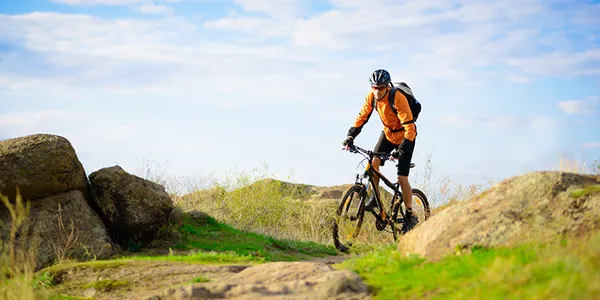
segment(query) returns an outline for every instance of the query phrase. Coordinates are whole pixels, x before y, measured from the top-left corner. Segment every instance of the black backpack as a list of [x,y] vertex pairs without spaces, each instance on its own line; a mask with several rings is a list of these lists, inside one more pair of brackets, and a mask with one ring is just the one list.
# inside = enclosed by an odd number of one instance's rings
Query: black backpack
[[[413,116],[413,120],[408,121],[403,124],[414,123],[417,119],[421,110],[421,104],[416,99],[410,88],[407,84],[403,82],[397,83],[392,83],[392,87],[390,90],[390,96],[388,97],[389,103],[393,111],[397,116],[397,110],[394,104],[395,94],[396,91],[399,91],[406,97]],[[376,109],[375,100],[374,97],[372,102],[374,109]]]

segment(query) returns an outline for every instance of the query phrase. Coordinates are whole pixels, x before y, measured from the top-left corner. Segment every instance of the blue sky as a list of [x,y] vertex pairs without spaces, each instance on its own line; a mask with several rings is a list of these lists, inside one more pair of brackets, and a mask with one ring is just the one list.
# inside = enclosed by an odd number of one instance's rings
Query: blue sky
[[[210,174],[219,177],[238,171],[250,172],[266,163],[277,178],[317,185],[334,185],[352,182],[361,157],[341,151],[341,143],[369,92],[368,75],[377,68],[389,69],[395,81],[407,81],[424,107],[418,123],[414,179],[417,187],[430,154],[434,178],[451,178],[460,183],[479,183],[490,177],[500,179],[532,171],[557,169],[562,156],[588,163],[600,158],[600,18],[599,1],[496,1],[272,0],[22,0],[0,2],[0,140],[41,132],[63,135],[73,144],[88,174],[103,167],[117,164],[138,175],[149,161],[156,161],[167,175],[199,178]],[[374,115],[356,141],[361,147],[373,148],[381,131],[381,121]],[[386,176],[396,174],[390,164],[383,169]]]

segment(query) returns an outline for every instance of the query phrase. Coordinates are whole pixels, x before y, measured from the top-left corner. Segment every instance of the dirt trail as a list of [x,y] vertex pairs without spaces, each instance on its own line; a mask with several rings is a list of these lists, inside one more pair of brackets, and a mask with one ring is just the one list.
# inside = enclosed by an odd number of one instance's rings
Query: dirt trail
[[[98,299],[147,299],[161,295],[167,295],[170,288],[170,293],[197,293],[196,289],[200,288],[207,293],[203,298],[228,298],[232,299],[243,296],[249,297],[258,290],[265,292],[278,294],[313,293],[306,289],[314,289],[323,296],[315,296],[315,299],[336,298],[338,294],[357,299],[365,299],[366,296],[362,281],[348,271],[335,270],[331,265],[340,263],[351,257],[346,255],[318,257],[300,262],[289,262],[267,263],[275,269],[259,271],[269,275],[261,275],[265,278],[276,278],[278,273],[288,273],[277,282],[256,281],[256,274],[242,280],[230,281],[239,276],[243,271],[258,265],[247,263],[220,265],[216,264],[205,264],[165,261],[152,261],[130,260],[98,261],[89,263],[69,265],[53,270],[56,283],[51,289],[52,293],[80,297],[88,297]],[[173,297],[168,299],[183,299],[187,297]],[[258,272],[250,270],[245,272]]]
[[169,287],[192,283],[194,279],[217,281],[228,277],[241,271],[251,265],[211,265],[164,261],[115,261],[97,262],[93,264],[81,264],[70,267],[66,266],[55,273],[56,284],[52,289],[53,293],[82,297],[92,297],[96,299],[117,299],[130,298],[143,299],[160,292]]
[[311,259],[306,260],[304,261],[317,262],[322,263],[330,265],[334,264],[338,264],[346,260],[351,258],[352,257],[348,255],[344,255],[340,254],[341,255],[333,256],[319,257],[315,257]]

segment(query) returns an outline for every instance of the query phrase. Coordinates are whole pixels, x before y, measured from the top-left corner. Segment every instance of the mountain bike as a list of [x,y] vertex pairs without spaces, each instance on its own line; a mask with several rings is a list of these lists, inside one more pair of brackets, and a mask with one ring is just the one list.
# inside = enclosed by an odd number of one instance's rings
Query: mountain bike
[[[353,153],[358,153],[365,157],[363,161],[368,160],[365,170],[362,174],[356,174],[356,178],[355,183],[344,192],[337,208],[335,220],[332,226],[334,245],[337,249],[343,252],[347,252],[354,243],[360,232],[361,227],[363,224],[365,213],[365,205],[368,198],[369,190],[375,198],[377,207],[371,211],[375,219],[375,226],[378,231],[384,231],[391,232],[395,241],[397,241],[399,231],[398,226],[403,224],[406,215],[400,186],[398,182],[393,183],[389,180],[379,171],[375,170],[372,166],[374,157],[378,157],[383,161],[392,160],[392,153],[375,152],[353,145],[348,150]],[[416,188],[411,188],[414,199],[413,211],[415,211],[415,204],[423,206],[424,216],[424,220],[428,219],[431,213],[427,197],[422,191]],[[374,188],[374,180],[373,175],[378,176],[385,185],[392,189],[393,193],[389,202],[389,208],[385,209],[379,187]],[[415,164],[411,162],[410,167],[414,168]],[[388,225],[392,231],[385,230]],[[350,229],[349,233],[343,232]],[[366,180],[366,184],[362,182]]]

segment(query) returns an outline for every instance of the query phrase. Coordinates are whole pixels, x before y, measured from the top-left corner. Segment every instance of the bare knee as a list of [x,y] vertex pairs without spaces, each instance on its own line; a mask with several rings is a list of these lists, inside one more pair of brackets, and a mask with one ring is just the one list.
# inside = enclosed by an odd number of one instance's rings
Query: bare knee
[[373,160],[373,167],[376,169],[378,169],[381,163],[381,161],[379,157],[374,157]]
[[410,188],[409,179],[408,181],[408,176],[398,176],[398,181],[401,187],[404,188]]

